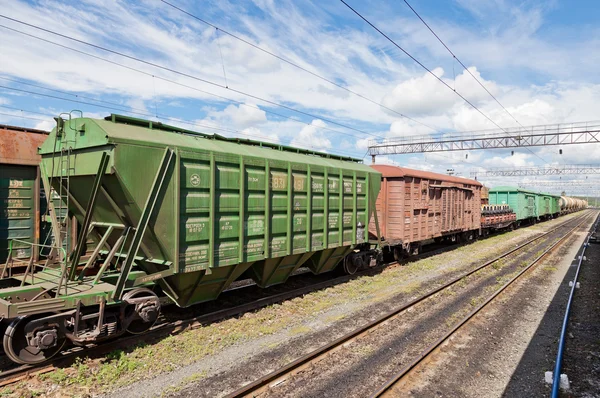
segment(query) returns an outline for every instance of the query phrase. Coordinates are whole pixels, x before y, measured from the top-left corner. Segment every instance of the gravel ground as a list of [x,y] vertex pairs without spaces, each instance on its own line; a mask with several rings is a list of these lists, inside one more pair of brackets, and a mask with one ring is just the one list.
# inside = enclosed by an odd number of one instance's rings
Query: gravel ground
[[[574,236],[553,255],[540,264],[523,279],[511,287],[479,314],[433,355],[430,361],[414,370],[403,382],[394,388],[392,396],[435,397],[547,397],[551,387],[544,382],[545,371],[552,370],[565,306],[569,291],[568,283],[575,271],[574,260],[586,234],[587,229]],[[594,396],[599,396],[597,391]]]
[[[272,389],[267,396],[278,397],[352,397],[361,397],[368,396],[385,382],[395,372],[408,364],[458,320],[464,316],[489,295],[489,290],[495,290],[498,283],[511,274],[520,271],[521,262],[531,260],[545,243],[540,241],[528,246],[526,251],[520,251],[471,276],[466,280],[418,304],[409,311],[404,312],[356,340],[346,344],[336,352],[315,363],[311,367]],[[564,233],[566,229],[562,229],[553,236]]]

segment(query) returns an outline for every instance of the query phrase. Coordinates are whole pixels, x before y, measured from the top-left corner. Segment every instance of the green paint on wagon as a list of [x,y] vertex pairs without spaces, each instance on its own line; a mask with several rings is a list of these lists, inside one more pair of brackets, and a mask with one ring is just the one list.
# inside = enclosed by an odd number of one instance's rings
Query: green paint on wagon
[[[331,271],[356,245],[368,242],[366,229],[380,188],[381,174],[355,159],[262,142],[202,134],[158,123],[111,114],[106,120],[79,118],[65,124],[65,136],[57,137],[58,147],[65,138],[73,148],[73,168],[70,175],[73,197],[85,209],[102,154],[107,152],[109,159],[92,217],[92,223],[121,224],[134,227],[138,224],[166,149],[173,151],[174,160],[166,165],[165,178],[134,263],[135,278],[128,277],[125,289],[132,287],[135,281],[155,281],[173,301],[182,306],[214,299],[244,272],[264,287],[283,282],[300,266],[306,266],[316,273]],[[56,130],[41,148],[42,162],[50,167]],[[91,293],[114,285],[116,269],[107,274]],[[117,242],[123,230],[115,229],[106,240],[110,247]],[[84,218],[81,209],[71,208],[80,220]],[[131,242],[132,232],[127,239],[125,247]]]

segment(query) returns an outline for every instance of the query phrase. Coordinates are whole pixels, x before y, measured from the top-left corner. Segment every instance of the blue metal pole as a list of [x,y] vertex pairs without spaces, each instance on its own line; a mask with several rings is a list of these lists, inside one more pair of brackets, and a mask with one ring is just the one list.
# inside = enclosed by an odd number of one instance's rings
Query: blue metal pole
[[576,273],[574,277],[572,288],[569,297],[563,321],[558,350],[553,376],[552,392],[551,397],[554,398],[558,398],[560,383],[560,375],[562,364],[562,360],[565,343],[565,338],[567,329],[571,306],[577,282],[578,277],[585,252],[589,244],[590,237],[597,227],[597,220],[596,220],[583,245],[582,251],[580,256]]

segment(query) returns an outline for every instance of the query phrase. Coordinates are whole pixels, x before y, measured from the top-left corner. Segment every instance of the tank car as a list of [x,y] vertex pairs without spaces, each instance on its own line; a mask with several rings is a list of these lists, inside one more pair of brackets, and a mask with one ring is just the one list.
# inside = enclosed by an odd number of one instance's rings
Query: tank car
[[[166,299],[182,307],[214,299],[241,275],[249,275],[262,287],[282,283],[301,265],[317,274],[333,270],[340,263],[349,274],[380,261],[379,240],[369,241],[367,225],[374,214],[375,237],[379,237],[375,201],[380,190],[381,174],[355,159],[272,144],[207,135],[157,123],[113,114],[104,120],[80,117],[56,118],[57,125],[40,149],[42,181],[46,190],[54,189],[82,227],[71,256],[58,244],[59,260],[54,265],[30,267],[23,275],[8,276],[4,267],[0,281],[0,317],[9,322],[3,340],[4,351],[11,360],[20,363],[39,363],[60,352],[67,342],[79,345],[116,337],[124,333],[142,333],[154,324]],[[52,223],[54,236],[63,236],[65,227],[53,216]],[[91,244],[91,254],[83,256]]]

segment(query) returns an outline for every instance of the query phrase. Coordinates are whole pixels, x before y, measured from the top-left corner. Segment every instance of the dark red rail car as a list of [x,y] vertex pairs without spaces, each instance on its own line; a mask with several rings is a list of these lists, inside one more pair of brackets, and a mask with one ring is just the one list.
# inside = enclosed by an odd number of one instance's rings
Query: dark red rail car
[[4,125],[0,125],[0,265],[6,261],[9,249],[9,241],[13,239],[19,239],[13,243],[13,257],[21,259],[32,257],[37,261],[39,254],[38,247],[30,245],[40,243],[40,228],[41,224],[40,215],[40,183],[39,164],[41,157],[37,154],[37,149],[47,137],[48,132],[40,130]]
[[[480,196],[482,184],[475,180],[386,165],[372,165],[373,168],[382,173],[382,187],[376,203],[378,217],[381,228],[381,235],[391,247],[395,257],[398,258],[403,255],[417,254],[423,244],[429,240],[456,239],[472,240],[480,233],[481,213],[481,200]],[[375,235],[375,226],[372,221],[368,230]]]

